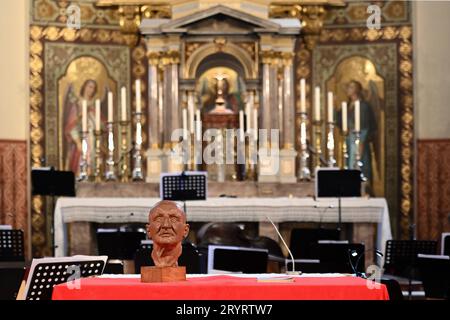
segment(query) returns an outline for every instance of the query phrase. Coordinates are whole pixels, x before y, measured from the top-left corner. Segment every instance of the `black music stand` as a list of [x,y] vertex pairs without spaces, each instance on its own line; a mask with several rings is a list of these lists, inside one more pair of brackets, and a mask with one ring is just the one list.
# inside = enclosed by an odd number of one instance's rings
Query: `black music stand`
[[97,276],[102,274],[106,264],[107,256],[73,256],[75,257],[33,259],[25,290],[25,300],[51,300],[53,291],[53,287],[59,284],[69,282],[80,278],[84,278],[92,276]]
[[[53,167],[48,168],[43,168],[33,169],[31,173],[32,195],[51,196],[51,225],[53,225],[53,217],[56,203],[55,200],[57,196],[62,196],[73,197],[76,195],[75,188],[75,174],[71,171],[58,171]],[[54,237],[54,231],[52,227],[52,237]],[[52,239],[53,243],[53,251],[54,249],[54,239]]]
[[193,171],[184,171],[181,173],[167,173],[161,174],[160,189],[160,197],[164,200],[183,201],[185,213],[186,213],[186,201],[206,200],[207,196],[207,172]]
[[409,295],[411,298],[412,290],[412,280],[419,278],[419,273],[417,269],[417,260],[418,254],[428,254],[435,255],[437,251],[437,241],[417,240],[388,240],[386,243],[384,268],[386,273],[396,276],[404,277],[408,278],[409,286]]
[[23,231],[15,229],[13,230],[0,230],[0,261],[2,262],[25,261],[24,246],[24,238]]
[[318,168],[316,171],[316,175],[315,192],[316,198],[327,197],[338,198],[338,230],[341,231],[342,210],[341,201],[341,197],[361,197],[361,170],[344,170],[332,168]]

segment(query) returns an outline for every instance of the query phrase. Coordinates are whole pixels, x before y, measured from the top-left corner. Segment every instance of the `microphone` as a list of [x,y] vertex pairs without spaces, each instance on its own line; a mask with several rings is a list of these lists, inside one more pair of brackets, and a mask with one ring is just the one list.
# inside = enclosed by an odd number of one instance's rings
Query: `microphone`
[[266,217],[270,222],[274,228],[281,240],[283,244],[287,250],[290,256],[292,263],[292,271],[286,271],[286,274],[291,275],[300,275],[301,273],[301,271],[295,271],[295,260],[293,256],[291,251],[287,245],[284,239],[276,226],[269,216],[266,216]]
[[359,253],[359,257],[357,258],[356,263],[354,266],[351,257],[355,257],[358,256],[358,254],[357,250],[353,250],[349,249],[348,251],[348,255],[350,266],[351,264],[352,269],[357,277],[366,278],[365,274],[356,270],[358,270],[359,263],[363,255],[367,252],[374,250],[375,254],[379,257],[384,257],[383,253],[379,250],[375,248],[370,248],[372,249],[368,249],[361,253]]

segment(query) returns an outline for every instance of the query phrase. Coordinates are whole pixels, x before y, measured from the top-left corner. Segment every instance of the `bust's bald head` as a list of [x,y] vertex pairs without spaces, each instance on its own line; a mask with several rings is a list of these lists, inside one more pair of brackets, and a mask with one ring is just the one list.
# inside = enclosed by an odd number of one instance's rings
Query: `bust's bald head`
[[172,201],[162,200],[153,206],[149,213],[149,223],[147,227],[147,231],[148,237],[152,239],[156,245],[165,245],[172,246],[179,243],[189,234],[189,226],[187,223],[186,215],[181,206]]

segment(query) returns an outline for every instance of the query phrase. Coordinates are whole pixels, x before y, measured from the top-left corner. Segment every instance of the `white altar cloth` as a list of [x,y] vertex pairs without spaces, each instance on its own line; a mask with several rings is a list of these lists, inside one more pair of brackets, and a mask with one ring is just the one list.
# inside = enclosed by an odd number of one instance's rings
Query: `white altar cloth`
[[[334,223],[338,221],[338,200],[334,198],[323,198],[317,201],[312,198],[210,198],[205,201],[187,201],[186,204],[188,221],[197,222],[267,222],[267,215],[275,222],[313,222]],[[67,229],[67,223],[76,222],[119,223],[129,223],[133,222],[146,223],[148,218],[148,212],[153,205],[161,199],[157,198],[69,198],[63,197],[58,199],[54,213],[55,253],[57,257],[66,256],[68,252]],[[383,198],[342,198],[342,223],[378,223],[376,248],[384,252],[385,242],[392,238],[387,201]]]

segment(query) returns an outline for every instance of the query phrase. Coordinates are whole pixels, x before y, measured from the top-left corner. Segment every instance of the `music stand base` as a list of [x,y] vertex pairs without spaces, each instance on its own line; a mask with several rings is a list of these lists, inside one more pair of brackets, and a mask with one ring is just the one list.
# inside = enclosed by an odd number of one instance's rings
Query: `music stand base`
[[153,266],[149,267],[141,267],[141,282],[145,283],[166,282],[186,281],[186,269],[184,266],[178,267],[160,267]]

